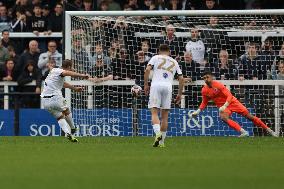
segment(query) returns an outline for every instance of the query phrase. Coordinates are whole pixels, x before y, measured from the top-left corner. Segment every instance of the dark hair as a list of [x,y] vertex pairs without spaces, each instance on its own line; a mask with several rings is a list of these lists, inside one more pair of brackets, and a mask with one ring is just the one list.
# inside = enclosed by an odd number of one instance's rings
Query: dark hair
[[51,42],[56,44],[57,47],[57,44],[55,40],[50,40],[50,42],[49,40],[47,44],[51,43]]
[[168,45],[166,44],[162,44],[161,46],[160,44],[159,51],[163,52],[167,52],[171,50],[170,49]]
[[213,76],[213,73],[210,71],[204,71],[202,75],[203,76],[208,75]]
[[63,4],[61,3],[56,3],[56,7],[58,5],[62,7],[63,7]]
[[67,60],[64,60],[62,64],[62,68],[65,68],[72,67],[73,61],[69,59],[65,59]]
[[9,61],[13,61],[14,65],[15,64],[14,60],[11,58],[10,58],[6,60],[5,63],[6,65]]
[[7,30],[3,30],[2,32],[2,36],[4,32],[8,32],[9,34],[9,31]]
[[37,7],[41,9],[42,9],[42,6],[39,4],[35,4],[33,7],[33,9]]
[[14,47],[10,45],[7,47],[8,52],[9,51],[15,51]]
[[29,65],[33,65],[31,66],[35,67],[35,61],[30,59],[30,60],[27,61],[26,67],[28,67]]

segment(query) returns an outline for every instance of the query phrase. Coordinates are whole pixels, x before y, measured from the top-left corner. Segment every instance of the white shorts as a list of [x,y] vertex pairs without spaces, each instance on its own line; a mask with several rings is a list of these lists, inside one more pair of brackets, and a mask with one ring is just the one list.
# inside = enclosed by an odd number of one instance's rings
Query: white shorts
[[54,95],[54,96],[49,98],[45,98],[41,97],[41,99],[44,109],[45,109],[52,114],[55,118],[59,118],[62,114],[62,112],[66,110],[68,108],[67,105],[66,101],[63,97],[58,95]]
[[172,88],[171,86],[155,85],[153,86],[151,86],[150,91],[149,99],[148,108],[153,108],[153,107],[157,108],[166,109],[171,109],[172,92]]

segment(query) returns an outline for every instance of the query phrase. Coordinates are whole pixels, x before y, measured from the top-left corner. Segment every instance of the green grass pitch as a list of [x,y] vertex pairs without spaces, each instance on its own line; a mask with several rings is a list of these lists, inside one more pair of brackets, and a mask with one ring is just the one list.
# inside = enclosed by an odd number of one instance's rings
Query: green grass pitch
[[262,137],[248,138],[218,137],[179,137],[167,138],[166,148],[155,148],[151,147],[154,138],[144,137],[107,137],[79,138],[80,144],[69,143],[64,137],[0,137],[0,188],[5,189],[52,189],[56,188],[65,189],[85,189],[89,188],[104,189],[175,189],[183,188],[200,189],[208,188],[213,189],[233,189],[237,188],[244,189],[269,189],[284,188],[284,143],[283,138]]

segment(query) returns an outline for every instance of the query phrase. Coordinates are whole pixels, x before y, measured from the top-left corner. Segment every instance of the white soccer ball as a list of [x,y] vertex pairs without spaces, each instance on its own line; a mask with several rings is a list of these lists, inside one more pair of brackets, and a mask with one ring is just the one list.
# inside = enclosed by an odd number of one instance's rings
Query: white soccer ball
[[131,92],[134,97],[136,97],[140,96],[141,92],[142,92],[142,88],[138,85],[134,85],[131,89]]

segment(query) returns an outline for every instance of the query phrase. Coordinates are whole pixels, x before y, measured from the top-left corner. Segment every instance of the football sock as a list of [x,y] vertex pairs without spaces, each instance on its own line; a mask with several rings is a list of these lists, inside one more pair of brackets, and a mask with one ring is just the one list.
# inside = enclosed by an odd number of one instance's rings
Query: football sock
[[230,119],[228,119],[226,123],[232,128],[235,129],[235,130],[240,132],[241,130],[241,128],[239,124],[234,121]]
[[160,125],[158,124],[154,124],[153,127],[154,133],[156,134],[160,132]]
[[160,144],[164,144],[164,141],[166,137],[166,133],[168,133],[163,131],[161,132],[162,134],[162,141],[161,139]]
[[70,127],[72,128],[70,129],[74,129],[75,127],[72,116],[71,112],[70,115],[69,113],[66,117],[65,115],[65,119]]
[[269,127],[258,118],[259,117],[254,116],[253,120],[252,120],[255,125],[262,128],[267,130]]
[[61,128],[66,134],[70,134],[71,133],[70,126],[69,128],[68,124],[65,119],[60,119],[59,118],[58,123]]

